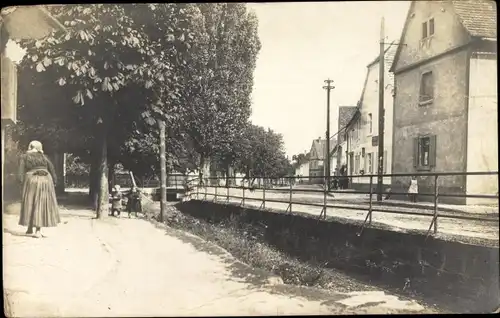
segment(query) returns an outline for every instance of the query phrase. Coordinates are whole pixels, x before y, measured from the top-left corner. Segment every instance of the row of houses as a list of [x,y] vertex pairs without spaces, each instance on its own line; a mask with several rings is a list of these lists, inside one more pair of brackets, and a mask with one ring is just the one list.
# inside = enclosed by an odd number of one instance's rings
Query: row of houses
[[[497,52],[496,5],[494,1],[478,0],[474,1],[463,0],[459,1],[412,1],[399,41],[390,43],[385,51],[384,106],[384,153],[383,168],[385,174],[418,174],[424,172],[459,172],[498,171],[497,96]],[[367,65],[367,73],[360,99],[356,106],[339,106],[339,133],[330,154],[332,175],[340,167],[345,166],[351,178],[351,187],[355,189],[367,189],[370,181],[364,174],[376,174],[378,167],[378,134],[379,58]],[[472,176],[438,177],[439,193],[498,194],[498,176]],[[318,166],[324,167],[325,155],[317,148],[327,144],[316,139],[311,147],[310,174],[316,172]],[[410,177],[384,177],[384,187],[389,187],[395,192],[406,192]],[[434,177],[418,177],[419,193],[433,193]],[[444,197],[441,202],[476,204],[485,202],[485,199]],[[323,156],[313,165],[314,151]]]

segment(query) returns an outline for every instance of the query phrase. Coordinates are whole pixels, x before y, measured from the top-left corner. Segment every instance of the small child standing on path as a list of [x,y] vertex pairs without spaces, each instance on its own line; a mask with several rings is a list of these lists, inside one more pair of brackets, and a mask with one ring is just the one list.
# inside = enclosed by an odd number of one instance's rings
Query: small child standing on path
[[117,215],[118,218],[119,217],[121,212],[122,206],[122,195],[121,190],[119,185],[115,185],[112,192],[111,205],[111,216],[115,216],[115,211]]
[[417,201],[418,189],[418,182],[416,178],[416,176],[412,176],[411,179],[410,185],[408,190],[408,194],[412,202],[416,202]]
[[135,213],[135,217],[137,217],[137,212],[138,212],[142,213],[142,209],[141,194],[138,189],[134,185],[128,195],[128,199],[126,207],[127,208],[128,216],[130,219],[132,213]]

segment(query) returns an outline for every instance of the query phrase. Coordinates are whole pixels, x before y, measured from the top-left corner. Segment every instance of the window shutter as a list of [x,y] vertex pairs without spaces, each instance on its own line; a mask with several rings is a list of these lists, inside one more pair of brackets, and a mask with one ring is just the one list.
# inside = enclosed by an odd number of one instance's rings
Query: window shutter
[[434,20],[433,18],[429,20],[429,35],[433,35],[434,33]]
[[427,97],[431,99],[435,98],[434,97],[434,74],[435,73],[431,72],[429,74],[429,81],[426,94],[428,95]]
[[436,165],[436,135],[434,135],[430,137],[430,141],[429,158],[429,164],[431,167],[435,167]]
[[415,137],[413,140],[413,166],[416,167],[418,166],[418,155],[419,151],[418,150],[419,142],[418,137]]

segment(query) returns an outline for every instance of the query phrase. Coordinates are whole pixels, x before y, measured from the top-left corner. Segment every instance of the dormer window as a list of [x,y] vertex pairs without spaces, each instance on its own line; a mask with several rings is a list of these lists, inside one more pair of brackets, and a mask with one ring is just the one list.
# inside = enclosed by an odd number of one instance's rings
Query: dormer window
[[433,35],[434,33],[434,18],[430,18],[422,24],[422,39],[425,39]]

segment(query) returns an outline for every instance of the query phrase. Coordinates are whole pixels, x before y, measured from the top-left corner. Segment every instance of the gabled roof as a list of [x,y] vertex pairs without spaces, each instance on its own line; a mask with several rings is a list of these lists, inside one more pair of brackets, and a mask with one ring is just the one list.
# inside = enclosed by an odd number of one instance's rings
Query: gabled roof
[[353,117],[358,107],[354,106],[339,106],[339,117],[338,121],[339,129],[340,130],[344,129],[349,123]]
[[[387,74],[388,73],[389,80],[393,85],[394,81],[394,75],[392,72],[388,71],[392,66],[396,52],[398,48],[398,45],[394,43],[396,41],[392,41],[388,47],[386,49],[384,53],[384,59],[386,66],[385,64],[384,68]],[[364,84],[360,100],[358,105],[360,108],[363,102],[363,101],[369,74],[369,68],[373,66],[380,61],[380,56],[377,56],[376,59],[367,65],[368,70],[366,75]]]
[[[455,13],[468,33],[469,33],[472,38],[492,39],[496,41],[497,34],[496,25],[496,4],[494,1],[486,0],[450,0]],[[399,57],[403,42],[409,22],[410,15],[414,8],[416,1],[412,1],[408,10],[404,26],[401,35],[398,47],[389,72],[394,72],[395,64]]]
[[454,10],[463,25],[472,37],[487,38],[492,38],[496,39],[497,35],[497,24],[496,5],[495,1],[481,0],[463,0],[457,1],[455,0],[450,2],[452,2]]
[[[312,160],[324,160],[326,156],[325,157],[326,147],[326,139],[314,139],[312,145],[310,155],[311,153],[311,155],[309,159]],[[336,138],[330,139],[330,154],[334,148],[336,143],[336,139],[334,139]],[[317,155],[318,156],[312,156],[314,150]]]
[[[396,40],[392,40],[394,41],[391,41],[387,48],[385,49],[384,56],[384,60],[386,62],[389,67],[393,65],[392,64],[397,48]],[[379,62],[380,55],[376,55],[378,56],[371,62],[367,65],[367,69],[368,68],[375,64]]]

